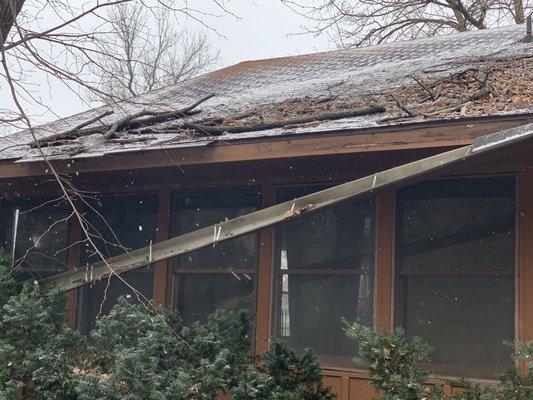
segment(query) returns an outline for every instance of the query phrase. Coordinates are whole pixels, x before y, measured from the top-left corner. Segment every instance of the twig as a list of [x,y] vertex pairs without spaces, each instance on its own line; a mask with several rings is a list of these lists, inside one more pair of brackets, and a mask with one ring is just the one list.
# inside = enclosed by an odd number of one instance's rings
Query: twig
[[433,101],[436,101],[435,96],[431,90],[425,85],[416,77],[413,76],[412,78],[422,89],[428,93],[429,98]]
[[258,131],[280,128],[292,125],[299,125],[317,121],[334,120],[372,114],[386,112],[385,106],[377,104],[378,105],[371,105],[355,110],[347,110],[336,112],[320,114],[297,118],[250,125],[222,126],[211,126],[188,122],[182,122],[181,124],[169,127],[169,131],[174,128],[186,129],[190,129],[201,133],[215,136],[219,136],[225,133],[240,133]]
[[[73,128],[61,133],[56,134],[31,142],[30,147],[35,148],[41,145],[50,145],[58,141],[75,137],[75,133],[83,128],[96,122],[107,116],[111,115],[115,112],[112,110],[108,110],[93,118],[82,123]],[[101,129],[101,127],[96,127],[93,129]]]
[[390,94],[391,98],[395,101],[396,105],[403,111],[409,115],[410,117],[414,117],[420,114],[411,110],[404,105],[391,93]]
[[108,111],[97,117],[63,133],[40,139],[36,142],[31,143],[32,148],[38,145],[48,145],[62,139],[72,139],[87,136],[94,134],[102,133],[104,141],[109,139],[114,136],[116,132],[129,128],[133,129],[143,125],[148,125],[165,121],[171,119],[182,118],[199,113],[194,109],[201,104],[214,96],[214,94],[210,94],[179,110],[167,111],[142,110],[136,113],[124,117],[110,124],[104,124],[100,126],[90,127],[83,129],[82,128],[89,125],[104,116],[114,113]]

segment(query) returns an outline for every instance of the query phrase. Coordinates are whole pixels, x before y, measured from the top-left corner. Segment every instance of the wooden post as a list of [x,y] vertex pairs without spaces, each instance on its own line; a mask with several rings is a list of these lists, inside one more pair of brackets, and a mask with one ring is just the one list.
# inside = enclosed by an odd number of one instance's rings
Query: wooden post
[[[157,235],[157,242],[163,241],[170,238],[170,224],[172,205],[172,195],[171,190],[167,187],[162,187],[159,193],[158,202],[158,217],[157,222],[158,226]],[[155,304],[165,306],[167,305],[167,291],[169,284],[169,266],[170,260],[162,260],[164,261],[157,262],[154,267],[154,292],[153,292]]]
[[[256,354],[261,354],[269,349],[270,336],[271,336],[273,293],[274,265],[273,261],[274,253],[274,227],[269,227],[261,230],[259,234],[259,255],[258,270],[256,275],[257,279],[256,316],[256,333],[255,350]],[[262,183],[262,208],[266,208],[275,204],[275,187],[271,181]]]
[[388,190],[378,195],[376,203],[376,253],[375,268],[374,291],[374,316],[375,314],[374,328],[379,328],[389,330],[393,330],[393,295],[394,273],[394,253],[395,219],[396,215],[395,208],[395,194],[393,190]]
[[[533,341],[533,168],[527,168],[521,172],[519,176],[518,199],[518,269],[516,276],[517,322],[517,340],[521,342]],[[526,371],[526,364],[523,360],[519,366],[525,374]]]

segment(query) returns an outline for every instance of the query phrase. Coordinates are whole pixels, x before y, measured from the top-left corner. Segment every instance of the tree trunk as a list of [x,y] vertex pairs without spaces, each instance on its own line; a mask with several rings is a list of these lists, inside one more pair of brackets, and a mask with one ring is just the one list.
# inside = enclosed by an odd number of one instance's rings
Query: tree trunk
[[468,30],[467,23],[467,22],[462,13],[460,13],[457,9],[453,9],[454,14],[457,22],[457,30],[460,32],[464,32]]
[[521,24],[525,22],[524,8],[523,1],[524,0],[513,0],[514,10],[514,17],[516,24]]
[[17,16],[21,10],[25,0],[0,0],[0,48],[4,46],[7,36],[12,27],[15,20]]

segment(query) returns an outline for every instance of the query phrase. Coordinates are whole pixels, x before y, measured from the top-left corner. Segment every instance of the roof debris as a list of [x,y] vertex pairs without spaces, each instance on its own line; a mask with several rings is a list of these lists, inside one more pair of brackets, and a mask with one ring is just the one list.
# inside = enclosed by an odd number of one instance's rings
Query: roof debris
[[[523,26],[512,26],[395,43],[290,57],[245,62],[167,87],[114,106],[106,106],[47,124],[38,128],[39,143],[50,158],[91,157],[125,151],[140,151],[181,146],[199,146],[218,141],[343,130],[353,130],[406,123],[533,112],[533,43],[522,43]],[[0,144],[0,159],[27,161],[40,159],[30,132],[20,132],[4,138]],[[184,112],[195,99],[200,99],[194,107]]]

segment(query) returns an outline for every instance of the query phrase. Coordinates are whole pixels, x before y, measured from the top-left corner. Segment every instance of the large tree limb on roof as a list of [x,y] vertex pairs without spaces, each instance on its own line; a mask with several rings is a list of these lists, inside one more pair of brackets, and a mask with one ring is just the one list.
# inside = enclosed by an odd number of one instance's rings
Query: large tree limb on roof
[[127,115],[111,123],[100,123],[100,125],[89,127],[87,126],[99,121],[105,117],[114,114],[114,111],[110,110],[105,111],[93,118],[84,122],[72,129],[56,134],[45,137],[29,143],[30,147],[34,147],[53,145],[59,142],[96,134],[101,134],[104,141],[110,139],[118,131],[128,128],[135,128],[143,125],[147,125],[162,122],[169,119],[178,119],[193,115],[200,111],[195,109],[203,103],[216,95],[214,93],[203,97],[191,104],[181,109],[160,111],[156,110],[142,110],[133,114]]
[[380,104],[370,104],[370,105],[356,109],[336,111],[325,113],[316,114],[269,122],[265,122],[258,124],[248,124],[229,126],[215,126],[205,125],[193,122],[184,121],[168,128],[170,130],[177,128],[184,129],[190,129],[202,134],[206,134],[215,136],[219,136],[228,133],[239,133],[260,131],[302,125],[315,122],[330,120],[337,120],[347,118],[351,118],[385,112],[386,110],[384,106]]
[[80,269],[70,271],[46,278],[42,282],[43,290],[47,292],[56,291],[67,291],[99,280],[113,274],[119,274],[180,255],[295,218],[317,211],[341,202],[369,196],[380,189],[399,185],[466,160],[494,151],[508,145],[533,138],[533,123],[479,138],[471,145],[462,147],[403,165],[286,202],[195,231],[111,258]]
[[25,0],[0,0],[0,48],[2,48],[13,25],[25,2]]

